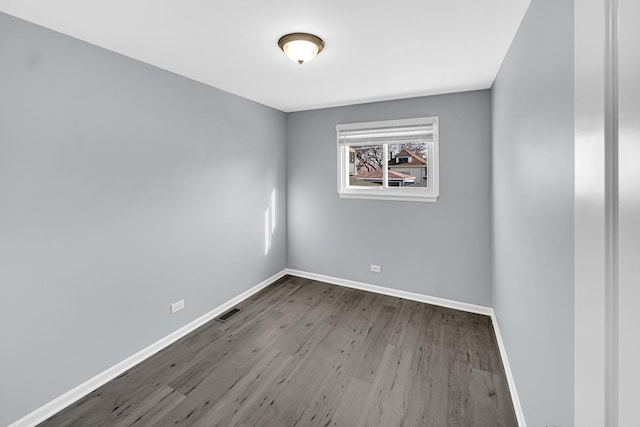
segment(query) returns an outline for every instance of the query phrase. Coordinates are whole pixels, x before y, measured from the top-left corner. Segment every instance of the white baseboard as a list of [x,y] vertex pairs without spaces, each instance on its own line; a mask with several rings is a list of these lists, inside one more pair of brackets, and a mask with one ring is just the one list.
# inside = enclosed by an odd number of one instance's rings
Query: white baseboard
[[285,269],[237,296],[170,334],[104,371],[93,377],[11,424],[7,427],[31,427],[40,423],[128,370],[216,317],[235,305],[248,298],[287,274]]
[[503,364],[507,381],[511,395],[513,405],[519,427],[527,427],[523,411],[517,391],[514,378],[512,374],[505,347],[498,324],[497,318],[493,309],[491,309],[491,318],[495,334]]
[[283,270],[172,333],[81,384],[11,424],[7,427],[31,427],[35,426],[123,373],[224,312],[230,308],[248,298],[287,274],[338,285],[440,306],[490,316],[493,325],[519,426],[526,427],[524,416],[517,392],[500,331],[494,311],[491,307],[482,306],[414,293],[375,285],[291,269]]
[[503,365],[512,400],[513,405],[519,427],[526,427],[526,423],[507,356],[504,344],[493,308],[424,295],[370,284],[292,269],[285,269],[287,274],[304,278],[335,284],[341,286],[368,291],[385,295],[451,308],[468,312],[490,316],[491,318]]
[[492,308],[484,306],[455,301],[442,298],[429,296],[370,284],[313,273],[291,269],[286,269],[285,272],[291,275],[338,285],[351,288],[368,291],[389,296],[403,298],[409,300],[421,302],[483,315],[491,316],[493,312]]

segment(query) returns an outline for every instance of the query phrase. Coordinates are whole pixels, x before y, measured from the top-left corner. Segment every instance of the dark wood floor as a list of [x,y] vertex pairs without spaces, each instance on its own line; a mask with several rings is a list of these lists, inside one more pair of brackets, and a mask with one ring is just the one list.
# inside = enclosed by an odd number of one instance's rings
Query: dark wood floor
[[92,393],[46,421],[40,426],[162,426],[177,425],[200,426],[326,426],[362,427],[367,426],[434,426],[517,426],[496,341],[488,317],[288,276],[238,305],[241,311],[225,323],[212,321]]

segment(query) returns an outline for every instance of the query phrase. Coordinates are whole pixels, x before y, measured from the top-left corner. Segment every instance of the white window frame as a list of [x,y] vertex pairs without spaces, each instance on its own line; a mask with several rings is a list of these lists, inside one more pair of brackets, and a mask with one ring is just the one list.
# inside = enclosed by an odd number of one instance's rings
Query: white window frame
[[[342,124],[336,125],[337,145],[337,159],[338,191],[340,198],[371,199],[422,202],[436,202],[439,196],[439,118],[435,116],[418,118]],[[427,145],[427,166],[429,187],[391,187],[383,185],[379,187],[353,186],[349,185],[349,156],[348,147],[357,145],[345,141],[345,131],[351,131],[376,132],[377,137],[383,136],[384,142],[372,142],[364,140],[360,145],[383,145],[383,164],[387,165],[389,160],[388,145],[394,143],[392,134],[397,133],[402,134],[402,129],[394,132],[394,128],[401,128],[409,126],[431,128],[432,141],[424,141]],[[387,180],[388,172],[386,167],[383,171],[383,182]]]

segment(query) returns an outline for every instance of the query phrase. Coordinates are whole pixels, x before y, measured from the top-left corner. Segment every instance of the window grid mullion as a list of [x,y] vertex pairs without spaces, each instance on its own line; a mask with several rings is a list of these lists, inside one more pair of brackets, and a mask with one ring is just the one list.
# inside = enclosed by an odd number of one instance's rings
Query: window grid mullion
[[388,164],[389,160],[388,155],[388,144],[383,144],[383,166],[382,164],[383,172],[383,188],[389,188],[388,181]]

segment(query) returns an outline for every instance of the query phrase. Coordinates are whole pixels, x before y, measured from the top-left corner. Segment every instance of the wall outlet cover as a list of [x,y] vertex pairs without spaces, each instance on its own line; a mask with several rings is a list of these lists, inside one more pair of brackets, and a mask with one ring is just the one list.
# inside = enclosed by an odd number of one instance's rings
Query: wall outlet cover
[[181,300],[171,304],[170,309],[171,314],[173,314],[183,309],[184,309],[185,305],[184,300]]

